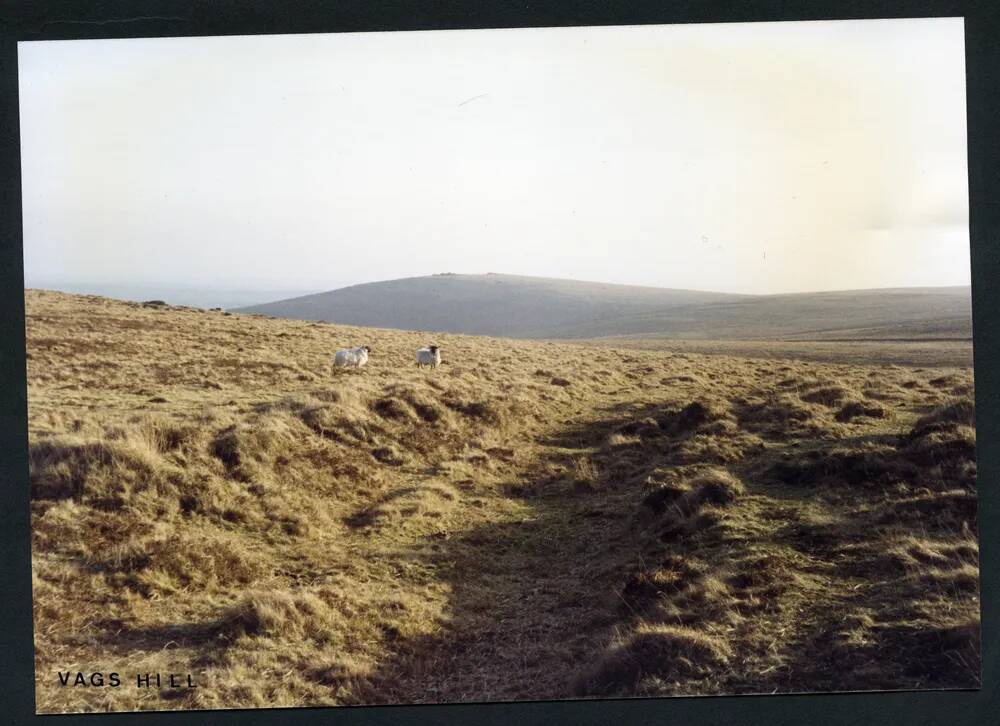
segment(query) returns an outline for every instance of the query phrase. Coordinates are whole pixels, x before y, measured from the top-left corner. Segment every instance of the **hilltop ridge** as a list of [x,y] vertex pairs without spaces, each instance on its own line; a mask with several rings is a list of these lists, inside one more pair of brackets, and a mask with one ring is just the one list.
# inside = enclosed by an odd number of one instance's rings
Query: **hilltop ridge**
[[935,288],[925,287],[761,295],[736,294],[488,273],[484,275],[446,273],[360,284],[324,292],[234,309],[238,312],[352,325],[535,339],[554,338],[571,339],[632,336],[690,339],[971,339],[971,290],[968,286]]

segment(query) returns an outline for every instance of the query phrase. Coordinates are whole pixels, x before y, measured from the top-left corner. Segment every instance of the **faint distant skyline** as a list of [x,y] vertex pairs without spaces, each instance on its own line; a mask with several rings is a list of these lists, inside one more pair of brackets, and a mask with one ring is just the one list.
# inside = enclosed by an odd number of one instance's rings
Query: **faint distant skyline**
[[211,307],[236,308],[325,291],[326,288],[277,287],[235,288],[163,283],[121,283],[102,281],[39,279],[32,284],[26,284],[26,288],[48,289],[77,294],[97,295],[123,300],[142,301],[159,299],[174,305],[186,305],[206,308]]
[[22,42],[19,46],[25,277],[27,287],[110,287],[151,298],[157,289],[236,300],[223,308],[262,301],[244,296],[275,292],[273,299],[379,280],[447,272],[516,274],[727,292],[760,293],[969,284],[969,262],[963,22],[950,18],[812,22]]

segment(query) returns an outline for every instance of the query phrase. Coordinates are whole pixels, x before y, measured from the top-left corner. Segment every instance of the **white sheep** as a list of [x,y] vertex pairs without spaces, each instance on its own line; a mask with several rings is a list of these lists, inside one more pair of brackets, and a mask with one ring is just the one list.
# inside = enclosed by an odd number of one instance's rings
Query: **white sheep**
[[436,368],[441,362],[441,356],[439,348],[436,344],[416,350],[416,362],[418,366],[422,366],[426,365]]
[[354,367],[359,368],[364,366],[368,361],[370,348],[367,346],[360,346],[356,348],[339,350],[335,353],[333,367]]

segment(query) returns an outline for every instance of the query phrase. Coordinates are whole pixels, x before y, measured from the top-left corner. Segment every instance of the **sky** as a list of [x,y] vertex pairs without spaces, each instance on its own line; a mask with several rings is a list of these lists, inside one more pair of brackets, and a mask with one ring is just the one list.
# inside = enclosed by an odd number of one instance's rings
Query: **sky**
[[127,289],[140,298],[147,291],[182,288],[224,291],[319,291],[370,281],[448,272],[517,274],[716,291],[765,294],[839,289],[970,284],[963,23],[960,18],[563,28],[19,42],[20,102],[25,277],[26,287]]

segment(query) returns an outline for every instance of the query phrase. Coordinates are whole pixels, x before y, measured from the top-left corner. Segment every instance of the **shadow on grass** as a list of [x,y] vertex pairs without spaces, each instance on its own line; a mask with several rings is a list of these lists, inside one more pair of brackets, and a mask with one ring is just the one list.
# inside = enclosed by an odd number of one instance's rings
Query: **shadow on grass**
[[[639,620],[621,594],[633,575],[654,576],[661,563],[648,560],[634,518],[649,478],[684,464],[678,446],[712,426],[727,416],[706,406],[671,404],[608,407],[599,420],[574,423],[542,441],[551,452],[504,490],[530,504],[530,514],[521,521],[485,525],[442,542],[435,560],[451,591],[450,604],[443,633],[398,643],[393,656],[372,677],[373,700],[380,703],[439,702],[573,698],[579,695],[579,677],[588,665],[603,658],[616,632],[627,632]],[[949,605],[975,597],[979,576],[972,570],[939,570],[929,577],[907,571],[882,573],[877,562],[890,538],[901,533],[932,534],[948,542],[962,535],[953,526],[969,517],[967,497],[943,505],[937,519],[914,521],[893,517],[891,511],[914,498],[906,486],[893,488],[914,471],[908,466],[899,466],[900,482],[880,481],[875,488],[853,475],[842,481],[791,484],[773,476],[775,462],[783,458],[804,466],[834,447],[851,450],[879,447],[895,450],[903,439],[897,435],[864,433],[833,439],[803,430],[753,452],[728,467],[745,482],[754,515],[772,522],[766,529],[753,520],[745,528],[708,518],[703,532],[658,546],[668,561],[700,557],[712,574],[727,578],[732,608],[744,617],[743,631],[752,631],[755,609],[766,619],[785,606],[778,590],[768,603],[769,587],[798,587],[800,576],[824,583],[825,590],[792,599],[791,626],[782,642],[765,647],[753,641],[731,643],[739,659],[767,656],[780,665],[756,673],[748,668],[720,672],[713,686],[716,693],[739,693],[977,687],[979,667],[978,624],[947,624]],[[787,553],[773,579],[753,572],[753,551]],[[712,618],[695,600],[685,618],[695,624]],[[920,602],[929,587],[942,589],[932,606]],[[815,522],[805,510],[818,506],[831,516]],[[728,567],[735,562],[752,568],[733,577]],[[590,462],[583,479],[576,464],[583,458]],[[928,501],[954,493],[921,494]],[[619,446],[608,442],[615,433],[622,437]]]

